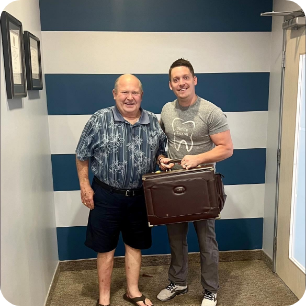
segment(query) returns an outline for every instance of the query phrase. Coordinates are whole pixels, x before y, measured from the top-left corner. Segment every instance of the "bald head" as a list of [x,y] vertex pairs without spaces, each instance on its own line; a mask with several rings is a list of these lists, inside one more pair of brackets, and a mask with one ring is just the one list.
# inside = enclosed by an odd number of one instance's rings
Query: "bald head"
[[119,84],[128,81],[137,81],[139,84],[140,91],[143,92],[142,84],[140,80],[135,76],[131,74],[124,74],[117,78],[114,85],[114,91],[117,92]]
[[113,91],[113,96],[116,103],[117,108],[121,114],[125,118],[138,118],[140,111],[140,107],[142,100],[143,93],[142,89],[142,85],[139,79],[133,75],[129,74],[126,74],[121,76],[116,80]]

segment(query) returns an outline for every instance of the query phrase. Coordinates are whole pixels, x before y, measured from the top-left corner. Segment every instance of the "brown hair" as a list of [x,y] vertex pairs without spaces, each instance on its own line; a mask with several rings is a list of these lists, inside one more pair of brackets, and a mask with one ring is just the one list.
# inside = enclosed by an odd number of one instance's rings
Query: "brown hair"
[[171,82],[171,72],[173,68],[184,66],[188,68],[190,71],[193,77],[194,77],[194,70],[192,65],[189,61],[182,58],[179,59],[172,63],[171,67],[170,65],[169,74],[169,79]]

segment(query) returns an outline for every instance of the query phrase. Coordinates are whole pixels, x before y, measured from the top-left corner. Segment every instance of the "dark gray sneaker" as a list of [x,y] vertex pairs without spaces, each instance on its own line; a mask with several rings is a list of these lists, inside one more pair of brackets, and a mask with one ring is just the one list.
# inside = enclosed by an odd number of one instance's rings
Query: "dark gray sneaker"
[[159,294],[157,295],[157,299],[159,299],[161,301],[166,301],[171,299],[180,294],[184,294],[188,292],[188,286],[182,286],[176,285],[172,282],[170,282],[170,283],[165,289],[161,290]]

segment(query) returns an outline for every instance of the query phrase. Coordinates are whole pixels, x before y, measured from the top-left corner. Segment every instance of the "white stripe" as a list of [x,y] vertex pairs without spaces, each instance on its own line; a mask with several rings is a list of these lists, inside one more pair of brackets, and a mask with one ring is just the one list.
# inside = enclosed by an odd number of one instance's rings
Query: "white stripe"
[[61,227],[80,226],[87,225],[89,210],[86,206],[82,204],[80,195],[80,191],[58,191],[54,192],[55,211],[56,223],[56,227]]
[[51,154],[74,154],[78,142],[81,134],[86,123],[92,115],[49,115],[48,117]]
[[225,185],[225,192],[227,196],[226,202],[223,210],[221,213],[221,218],[224,219],[252,218],[262,218],[264,215],[264,202],[265,184],[249,184],[245,185]]
[[[265,184],[251,184],[249,185],[229,185],[225,186],[225,190],[228,196],[225,206],[221,214],[222,219],[254,218],[262,218],[264,210],[264,196]],[[56,217],[56,226],[60,227],[83,226],[87,225],[89,210],[81,202],[80,195],[80,191],[59,191],[54,192]]]
[[[228,112],[227,115],[234,146],[235,149],[264,148],[266,147],[266,141],[268,112]],[[86,123],[90,117],[90,115],[48,115],[49,121],[50,140],[51,152],[53,154],[74,154],[78,142],[82,131]],[[158,118],[161,115],[157,114]]]
[[266,148],[267,140],[268,113],[267,111],[259,111],[257,112],[225,112],[227,117],[231,133],[234,149],[239,149],[262,148]]
[[44,62],[44,73],[53,74],[69,73],[76,74],[117,74],[128,73],[151,74],[166,74],[172,62],[179,58],[188,59],[193,65],[197,73],[255,72],[270,72],[270,54],[271,32],[182,32],[178,33],[160,32],[81,32],[73,31],[69,32],[43,31],[42,36],[42,42]]

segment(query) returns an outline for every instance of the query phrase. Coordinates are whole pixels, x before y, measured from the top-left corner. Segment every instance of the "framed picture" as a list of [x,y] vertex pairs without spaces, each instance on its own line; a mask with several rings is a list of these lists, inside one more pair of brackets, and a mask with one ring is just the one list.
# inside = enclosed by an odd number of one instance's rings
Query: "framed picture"
[[26,70],[27,90],[39,90],[43,89],[42,74],[41,61],[40,42],[39,38],[38,38],[31,33],[25,30],[24,35],[25,60]]
[[3,50],[5,73],[7,95],[8,99],[20,97],[26,97],[27,93],[25,71],[24,47],[22,23],[14,17],[5,11],[3,11],[1,15],[1,30],[2,34]]

